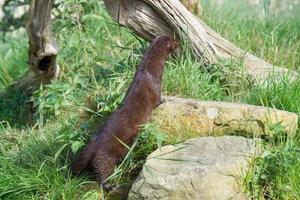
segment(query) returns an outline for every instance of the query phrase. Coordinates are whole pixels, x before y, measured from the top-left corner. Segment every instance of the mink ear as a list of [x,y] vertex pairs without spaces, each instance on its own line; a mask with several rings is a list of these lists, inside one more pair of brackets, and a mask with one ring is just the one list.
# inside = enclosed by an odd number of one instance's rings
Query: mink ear
[[150,40],[150,44],[154,42],[157,38],[158,37],[154,37]]
[[168,42],[166,46],[169,50],[170,48],[171,50],[172,46],[171,42]]

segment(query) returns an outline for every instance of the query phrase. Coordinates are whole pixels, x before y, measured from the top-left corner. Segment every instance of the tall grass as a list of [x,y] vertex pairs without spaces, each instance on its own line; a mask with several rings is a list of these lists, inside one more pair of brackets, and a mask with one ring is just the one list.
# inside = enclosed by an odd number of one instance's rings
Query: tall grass
[[[63,16],[55,21],[54,28],[60,48],[58,61],[62,69],[61,77],[53,84],[41,87],[31,98],[22,99],[19,94],[13,93],[6,89],[26,71],[27,50],[28,46],[25,34],[17,38],[7,37],[0,47],[0,139],[0,199],[98,199],[101,191],[91,181],[87,176],[72,177],[68,168],[74,153],[79,150],[110,113],[116,109],[122,100],[147,44],[125,28],[119,26],[111,19],[100,1],[93,0],[89,2],[72,0],[65,2]],[[180,57],[168,59],[165,70],[163,84],[163,94],[206,100],[217,100],[247,103],[268,106],[293,112],[300,113],[300,81],[279,83],[270,80],[269,84],[260,86],[248,86],[246,80],[227,77],[219,70],[224,65],[240,65],[236,63],[221,63],[208,69],[200,62],[194,59],[186,47]],[[227,0],[225,6],[219,8],[213,7],[204,1],[204,21],[225,37],[239,46],[275,64],[295,69],[300,65],[300,21],[298,12],[261,18],[252,10],[247,9],[243,3]],[[299,148],[300,143],[298,138],[281,140],[269,138],[265,143],[263,156],[254,161],[255,165],[245,180],[247,193],[255,199],[300,199],[299,188]],[[149,153],[168,141],[158,129],[150,124],[145,126],[126,159],[115,171],[110,181],[114,184],[131,184]],[[28,102],[35,106],[35,112],[31,118],[33,122],[30,127],[27,122]],[[78,16],[75,21],[74,15]]]

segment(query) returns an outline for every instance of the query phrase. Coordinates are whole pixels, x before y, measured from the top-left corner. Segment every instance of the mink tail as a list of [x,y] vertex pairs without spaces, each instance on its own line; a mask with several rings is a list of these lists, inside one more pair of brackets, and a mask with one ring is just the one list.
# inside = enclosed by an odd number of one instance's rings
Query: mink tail
[[79,173],[86,169],[88,165],[93,158],[96,152],[95,143],[96,142],[91,141],[86,146],[79,154],[79,155],[76,160],[73,161],[71,165],[71,171],[74,173]]

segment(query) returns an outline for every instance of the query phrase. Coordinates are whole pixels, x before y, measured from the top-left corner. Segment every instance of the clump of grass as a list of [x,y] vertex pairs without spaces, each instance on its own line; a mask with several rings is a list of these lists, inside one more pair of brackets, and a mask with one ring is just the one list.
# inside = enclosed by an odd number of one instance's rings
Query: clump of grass
[[252,53],[277,66],[285,66],[292,69],[298,69],[300,60],[299,52],[300,40],[300,34],[298,30],[300,29],[300,23],[299,19],[300,15],[299,10],[299,6],[291,10],[285,10],[275,15],[270,15],[259,18],[259,13],[261,12],[263,5],[254,6],[249,9],[249,4],[242,2],[238,2],[230,0],[225,0],[223,4],[219,7],[209,3],[209,1],[203,0],[203,8],[204,12],[203,19],[210,26],[227,39],[243,49]]
[[[84,179],[73,179],[68,169],[69,158],[68,160],[68,151],[70,150],[65,149],[65,152],[58,155],[57,153],[60,149],[62,144],[57,143],[55,138],[63,133],[68,126],[71,130],[69,122],[66,122],[69,124],[61,123],[61,126],[55,125],[52,124],[42,130],[29,130],[16,134],[27,134],[25,142],[18,144],[19,148],[12,151],[5,151],[0,154],[1,159],[0,168],[0,176],[1,180],[0,187],[0,199],[15,199],[19,198],[24,199],[39,199],[43,198],[60,199],[75,199],[79,196],[85,195],[78,190],[81,184],[84,184]],[[49,134],[43,134],[43,132],[47,132]],[[15,139],[19,139],[16,136]]]
[[251,164],[252,169],[248,173],[245,179],[246,191],[249,196],[253,199],[299,199],[299,168],[297,167],[300,163],[299,155],[300,151],[299,144],[299,138],[288,138],[279,124],[277,126],[273,126],[272,134],[270,134],[267,140],[262,141],[262,154],[254,159]]
[[207,100],[209,99],[220,100],[226,100],[225,89],[221,85],[219,78],[218,80],[220,74],[216,73],[209,74],[206,66],[200,61],[196,61],[191,53],[185,45],[182,49],[182,55],[177,59],[173,59],[167,62],[165,69],[163,80],[163,93],[167,95],[179,96],[191,98]]
[[19,39],[7,36],[9,37],[5,40],[10,42],[1,41],[2,38],[0,36],[0,47],[1,45],[0,52],[0,90],[2,90],[7,87],[11,85],[14,81],[22,75],[26,70],[27,63],[26,63],[28,55],[27,56],[28,43],[26,40],[27,38],[23,36]]
[[279,109],[297,113],[299,116],[300,112],[300,105],[295,102],[300,102],[300,79],[293,81],[287,80],[289,79],[284,79],[280,82],[274,77],[268,80],[266,84],[253,88],[251,92],[247,97],[246,101],[252,104],[262,105],[272,107]]

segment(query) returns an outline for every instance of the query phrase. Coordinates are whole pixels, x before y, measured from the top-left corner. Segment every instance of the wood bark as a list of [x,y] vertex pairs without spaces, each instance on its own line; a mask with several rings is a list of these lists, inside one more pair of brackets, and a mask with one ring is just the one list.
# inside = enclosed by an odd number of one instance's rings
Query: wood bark
[[56,58],[58,53],[58,49],[55,38],[52,33],[51,16],[51,9],[55,0],[32,0],[30,5],[29,12],[28,20],[26,28],[29,38],[29,69],[25,76],[15,84],[16,89],[23,89],[27,90],[32,91],[39,87],[41,83],[42,84],[47,84],[58,77],[59,71],[59,67],[56,62]]
[[[246,51],[242,50],[222,37],[204,23],[190,12],[177,0],[117,0],[113,1],[107,0],[103,0],[112,18],[122,25],[131,29],[138,35],[148,40],[149,40],[156,36],[163,35],[175,36],[187,41],[196,56],[197,57],[203,60],[208,64],[214,64],[221,60],[226,60],[230,59],[243,64],[244,69],[236,69],[239,74],[241,70],[248,75],[251,80],[258,82],[264,81],[272,74],[278,78],[287,74],[293,79],[297,78],[298,74],[285,68],[274,66],[257,57]],[[224,68],[224,72],[233,70]]]

